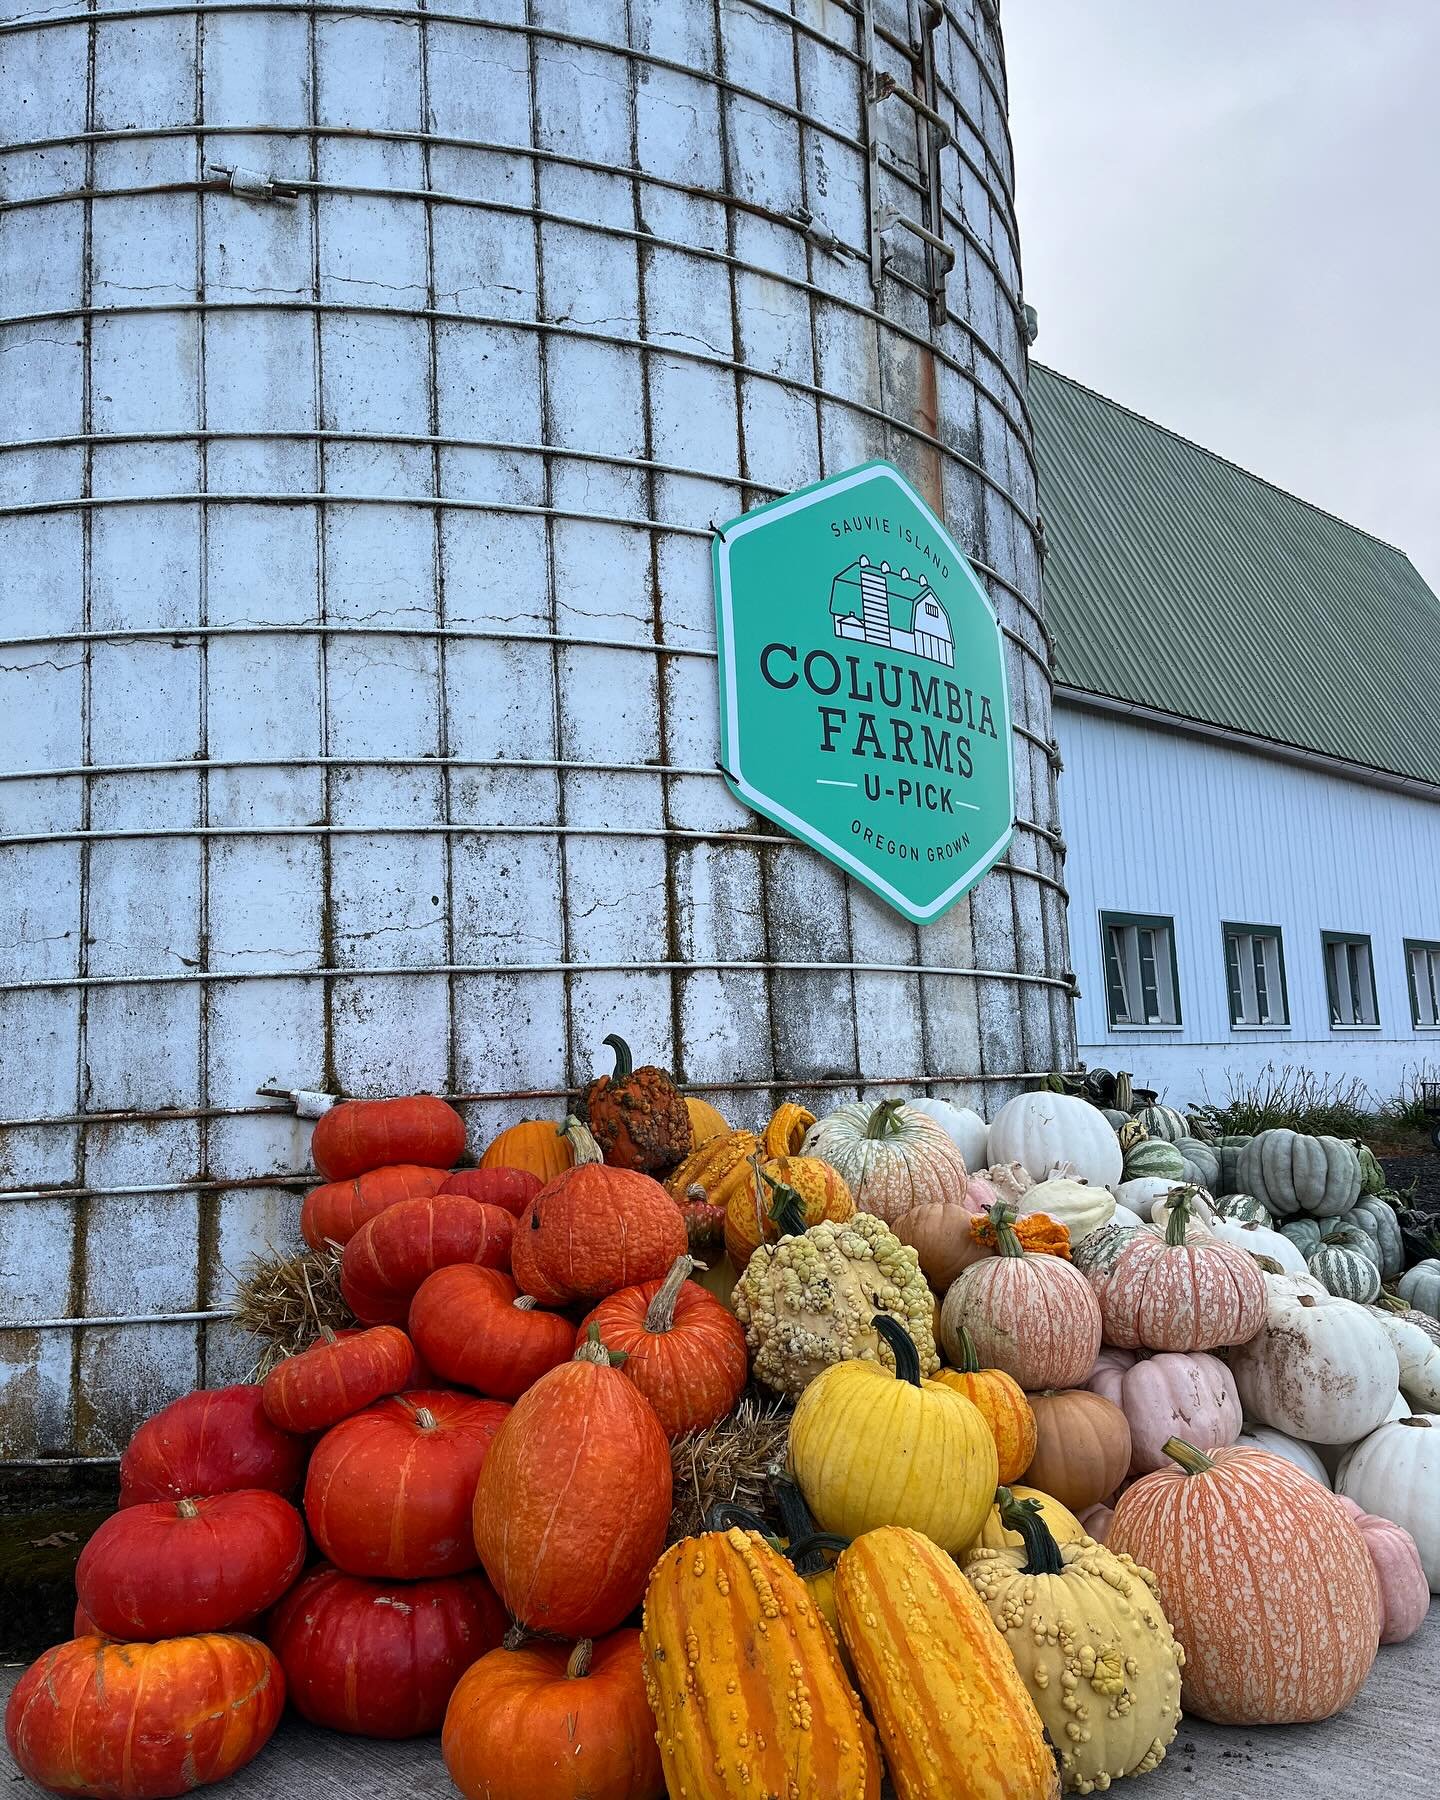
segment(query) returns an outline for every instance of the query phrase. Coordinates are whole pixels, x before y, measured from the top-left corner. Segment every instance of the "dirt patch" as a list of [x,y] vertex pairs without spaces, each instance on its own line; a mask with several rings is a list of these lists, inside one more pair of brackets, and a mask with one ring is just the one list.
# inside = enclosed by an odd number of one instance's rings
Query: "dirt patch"
[[1407,1204],[1419,1211],[1440,1213],[1440,1154],[1432,1150],[1426,1154],[1390,1156],[1381,1151],[1376,1152],[1390,1188],[1407,1196]]
[[119,1481],[114,1467],[100,1469],[10,1470],[0,1482],[0,1660],[28,1660],[45,1648],[71,1637],[75,1603],[74,1570],[80,1553],[91,1534],[115,1509]]

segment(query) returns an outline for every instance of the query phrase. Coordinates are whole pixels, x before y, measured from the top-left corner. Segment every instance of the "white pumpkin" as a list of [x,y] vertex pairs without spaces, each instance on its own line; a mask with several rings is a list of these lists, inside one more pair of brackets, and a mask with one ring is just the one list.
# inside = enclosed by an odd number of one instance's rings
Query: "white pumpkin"
[[1311,1443],[1346,1444],[1369,1433],[1384,1420],[1399,1390],[1399,1364],[1389,1339],[1363,1307],[1328,1295],[1298,1291],[1302,1277],[1266,1275],[1267,1305],[1266,1323],[1252,1340],[1229,1350],[1229,1361],[1246,1415]]
[[1072,1246],[1109,1222],[1116,1212],[1116,1202],[1108,1189],[1073,1180],[1053,1178],[1030,1188],[1017,1203],[1019,1216],[1042,1212],[1067,1227]]
[[1418,1326],[1378,1308],[1369,1308],[1371,1315],[1390,1339],[1399,1359],[1401,1392],[1419,1408],[1440,1413],[1440,1347]]
[[[1313,1447],[1330,1473],[1333,1485],[1337,1486],[1350,1457],[1362,1438],[1356,1442],[1344,1445],[1318,1444]],[[1393,1422],[1411,1416],[1413,1409],[1402,1393],[1398,1392],[1382,1424]]]
[[1354,1449],[1342,1473],[1337,1489],[1368,1512],[1388,1519],[1412,1534],[1432,1593],[1440,1589],[1440,1417],[1418,1416],[1382,1425]]
[[935,1121],[894,1099],[875,1103],[863,1101],[847,1103],[810,1127],[803,1142],[801,1156],[820,1158],[838,1171],[848,1185],[858,1210],[874,1214],[890,1225],[914,1207],[965,1194],[968,1169],[957,1147]]
[[1247,1422],[1236,1442],[1239,1446],[1260,1449],[1287,1460],[1326,1488],[1331,1486],[1330,1476],[1323,1462],[1313,1447],[1277,1429],[1255,1422]]
[[1208,1227],[1212,1237],[1256,1255],[1268,1257],[1278,1263],[1283,1271],[1298,1275],[1307,1274],[1307,1262],[1299,1248],[1282,1233],[1256,1223],[1227,1218],[1214,1217]]
[[1208,1235],[1214,1216],[1212,1197],[1202,1190],[1188,1187],[1184,1183],[1172,1184],[1166,1195],[1154,1201],[1150,1210],[1150,1220],[1163,1231],[1168,1224],[1173,1209],[1170,1200],[1170,1194],[1184,1187],[1189,1199],[1191,1220],[1193,1224],[1203,1224]]
[[1128,1206],[1117,1202],[1110,1222],[1115,1225],[1129,1229],[1144,1227],[1146,1221],[1139,1213],[1131,1210]]
[[1173,1188],[1184,1184],[1173,1179],[1153,1176],[1145,1176],[1118,1183],[1111,1187],[1117,1202],[1148,1220],[1154,1204],[1168,1195]]
[[1068,1162],[1076,1175],[1095,1186],[1106,1187],[1121,1180],[1123,1158],[1116,1133],[1099,1110],[1076,1097],[1044,1091],[1020,1096],[1003,1105],[990,1126],[986,1158],[990,1165],[1018,1160],[1037,1181],[1043,1181],[1057,1164]]
[[985,1164],[988,1135],[988,1127],[983,1119],[971,1109],[958,1107],[942,1099],[910,1098],[905,1103],[907,1109],[931,1118],[950,1138],[960,1151],[969,1172],[976,1173]]

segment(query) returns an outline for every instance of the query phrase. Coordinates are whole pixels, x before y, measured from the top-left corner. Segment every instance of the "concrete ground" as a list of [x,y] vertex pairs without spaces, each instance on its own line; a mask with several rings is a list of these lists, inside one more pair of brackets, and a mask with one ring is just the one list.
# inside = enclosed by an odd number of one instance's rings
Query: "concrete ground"
[[[1184,1719],[1164,1763],[1134,1791],[1148,1800],[1204,1794],[1208,1800],[1326,1800],[1383,1790],[1402,1799],[1436,1793],[1440,1751],[1440,1608],[1433,1604],[1424,1628],[1409,1644],[1382,1649],[1365,1691],[1346,1714],[1318,1725],[1239,1730]],[[390,1745],[335,1735],[287,1719],[260,1758],[215,1792],[229,1800],[339,1800],[343,1796],[363,1795],[365,1800],[455,1800],[435,1738]],[[0,1775],[6,1800],[28,1800],[42,1792],[23,1779],[0,1746]],[[0,1699],[7,1698],[20,1670],[0,1667]]]

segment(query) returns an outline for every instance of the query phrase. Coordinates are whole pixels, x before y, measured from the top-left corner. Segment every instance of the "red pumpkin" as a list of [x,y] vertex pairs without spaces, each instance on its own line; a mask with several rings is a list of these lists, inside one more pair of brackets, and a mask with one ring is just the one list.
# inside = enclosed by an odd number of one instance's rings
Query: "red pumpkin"
[[643,1656],[639,1632],[631,1628],[571,1646],[532,1641],[514,1649],[493,1649],[463,1675],[445,1716],[441,1748],[451,1780],[468,1800],[664,1800],[666,1789],[643,1679]]
[[650,1176],[597,1163],[577,1165],[549,1182],[531,1202],[518,1221],[512,1253],[512,1270],[521,1289],[547,1305],[564,1306],[576,1301],[594,1302],[629,1285],[662,1279],[688,1244],[685,1222],[673,1198]]
[[413,1164],[403,1164],[371,1170],[360,1176],[312,1188],[302,1205],[300,1223],[302,1238],[311,1249],[320,1250],[327,1242],[343,1246],[370,1219],[406,1199],[428,1197],[437,1192],[445,1178],[444,1171]]
[[260,1388],[248,1384],[190,1393],[171,1403],[140,1426],[120,1461],[120,1505],[124,1507],[147,1501],[184,1498],[257,1488],[288,1494],[298,1487],[304,1470],[306,1447],[301,1440],[273,1424],[265,1413]]
[[332,1426],[313,1451],[304,1494],[305,1514],[316,1543],[327,1558],[345,1572],[377,1579],[418,1579],[460,1573],[478,1561],[468,1525],[476,1482],[509,1406],[443,1390],[421,1390],[382,1401]]
[[569,1360],[576,1346],[572,1322],[539,1308],[532,1297],[520,1294],[513,1280],[502,1272],[470,1265],[453,1265],[427,1277],[412,1302],[409,1324],[412,1337],[431,1367],[445,1380],[498,1399],[516,1399],[547,1371]]
[[649,1573],[663,1546],[673,1497],[669,1443],[652,1407],[617,1367],[593,1326],[574,1360],[546,1374],[519,1400],[495,1440],[474,1492],[474,1543],[496,1590],[519,1623],[568,1638],[613,1630],[642,1599]]
[[72,1635],[77,1638],[89,1636],[101,1636],[89,1614],[83,1606],[77,1603],[73,1616]]
[[598,1327],[602,1341],[614,1352],[624,1353],[623,1372],[650,1402],[669,1438],[712,1424],[731,1411],[746,1384],[748,1361],[744,1331],[735,1315],[705,1289],[687,1279],[696,1265],[689,1255],[678,1256],[665,1280],[626,1288],[602,1301],[582,1324],[574,1347],[584,1345],[591,1323]]
[[75,1578],[80,1605],[98,1633],[114,1639],[159,1639],[228,1630],[257,1616],[289,1589],[303,1566],[307,1542],[301,1517],[290,1503],[268,1490],[250,1490],[192,1499],[144,1503],[118,1511],[100,1525],[80,1553]]
[[471,1663],[500,1644],[509,1622],[487,1581],[479,1573],[401,1584],[362,1580],[323,1564],[313,1569],[271,1614],[266,1637],[283,1666],[290,1702],[306,1720],[329,1729],[374,1738],[399,1739],[437,1731],[456,1683]]
[[459,1195],[440,1195],[397,1203],[366,1223],[345,1245],[340,1280],[343,1298],[358,1318],[367,1323],[404,1323],[411,1302],[422,1282],[439,1267],[469,1263],[508,1270],[515,1218],[501,1207],[479,1203]]
[[449,1171],[465,1149],[465,1125],[459,1114],[445,1101],[429,1094],[409,1098],[342,1102],[323,1114],[314,1128],[311,1150],[316,1169],[332,1183],[389,1165],[415,1164]]
[[543,1185],[541,1177],[527,1169],[499,1167],[459,1170],[449,1176],[439,1192],[443,1194],[458,1194],[480,1203],[498,1206],[517,1218]]
[[112,1643],[96,1636],[77,1639],[48,1650],[19,1678],[6,1709],[6,1739],[17,1766],[35,1782],[57,1793],[107,1800],[162,1800],[226,1778],[250,1762],[271,1737],[283,1710],[285,1689],[281,1668],[268,1647],[248,1636],[211,1634],[143,1643]]
[[414,1366],[414,1349],[405,1333],[394,1326],[384,1325],[341,1336],[327,1329],[317,1344],[278,1363],[261,1384],[262,1400],[268,1417],[281,1428],[298,1434],[321,1431],[388,1394],[399,1392],[410,1380]]

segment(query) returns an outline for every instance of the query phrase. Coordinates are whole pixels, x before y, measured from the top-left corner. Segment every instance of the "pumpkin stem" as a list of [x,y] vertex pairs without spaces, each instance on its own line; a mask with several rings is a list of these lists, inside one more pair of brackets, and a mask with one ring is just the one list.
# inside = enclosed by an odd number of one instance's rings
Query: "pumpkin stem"
[[989,1210],[989,1219],[995,1234],[997,1252],[1000,1257],[1018,1257],[1025,1254],[1023,1246],[1014,1228],[1018,1215],[1017,1210],[1012,1204],[998,1200]]
[[[603,1162],[603,1152],[587,1125],[576,1114],[569,1114],[557,1129],[557,1136],[564,1138],[570,1143],[576,1166]],[[532,1225],[538,1221],[532,1218]]]
[[508,1651],[515,1651],[523,1648],[530,1635],[529,1628],[516,1620],[506,1632],[502,1640],[502,1647]]
[[1388,1312],[1404,1312],[1409,1310],[1407,1303],[1398,1295],[1383,1289],[1373,1304],[1377,1307]]
[[568,1660],[565,1673],[567,1679],[583,1678],[590,1673],[593,1650],[593,1640],[589,1638],[582,1638],[576,1642]]
[[789,1542],[788,1556],[801,1577],[818,1573],[825,1565],[820,1545],[816,1545],[801,1552],[796,1548],[814,1538],[817,1529],[799,1487],[777,1463],[768,1469],[769,1487]]
[[603,1044],[613,1050],[615,1058],[615,1067],[611,1079],[612,1085],[628,1079],[633,1074],[633,1060],[631,1050],[624,1039],[615,1034],[609,1034],[602,1040]]
[[673,1330],[675,1309],[680,1292],[693,1269],[705,1266],[686,1253],[681,1253],[675,1259],[661,1285],[647,1307],[644,1319],[644,1328],[647,1332],[659,1334]]
[[808,1572],[816,1573],[824,1566],[823,1551],[828,1550],[843,1552],[851,1547],[851,1540],[839,1534],[815,1531],[796,1542],[791,1542],[786,1552],[787,1557],[800,1573],[800,1561],[819,1557],[818,1566]]
[[893,1352],[896,1377],[917,1387],[921,1386],[921,1373],[918,1352],[912,1338],[903,1325],[889,1315],[876,1313],[871,1320],[872,1327]]
[[1216,1465],[1208,1456],[1178,1437],[1171,1437],[1162,1446],[1163,1453],[1171,1458],[1188,1475],[1197,1475],[1212,1471]]
[[176,1515],[181,1518],[188,1519],[193,1519],[199,1516],[199,1510],[194,1501],[187,1497],[176,1502]]
[[716,1502],[705,1515],[704,1523],[707,1530],[720,1531],[735,1529],[757,1533],[771,1541],[776,1542],[770,1525],[760,1515],[734,1502]]
[[996,1501],[1002,1526],[1021,1535],[1026,1558],[1022,1572],[1033,1575],[1055,1575],[1063,1573],[1064,1564],[1059,1548],[1043,1517],[1039,1502],[1032,1498],[1021,1501],[1016,1498],[1008,1487],[1002,1486],[996,1490]]
[[574,1352],[573,1360],[590,1362],[603,1367],[620,1367],[628,1358],[628,1353],[609,1350],[602,1342],[598,1323],[592,1321],[588,1328],[585,1341]]
[[428,1431],[438,1429],[438,1422],[429,1408],[417,1405],[403,1394],[393,1396],[410,1415],[413,1421],[420,1429]]
[[1408,1427],[1423,1428],[1433,1428],[1429,1417],[1419,1416],[1411,1416],[1395,1422]]
[[771,1190],[769,1218],[777,1227],[782,1236],[801,1236],[806,1229],[805,1204],[802,1196],[795,1189],[767,1173],[757,1157],[751,1159],[759,1183]]
[[881,1139],[894,1135],[902,1128],[899,1114],[905,1103],[903,1099],[893,1098],[879,1102],[871,1113],[864,1134],[865,1138],[870,1140]]
[[515,1309],[526,1311],[533,1310],[539,1303],[533,1296],[522,1294],[516,1297],[512,1304]]
[[1192,1222],[1192,1202],[1199,1192],[1194,1186],[1181,1186],[1171,1190],[1167,1197],[1168,1213],[1165,1240],[1167,1246],[1178,1247],[1185,1245],[1187,1232]]
[[979,1373],[981,1367],[968,1328],[962,1325],[959,1332],[959,1347],[960,1355],[957,1367],[961,1373]]

